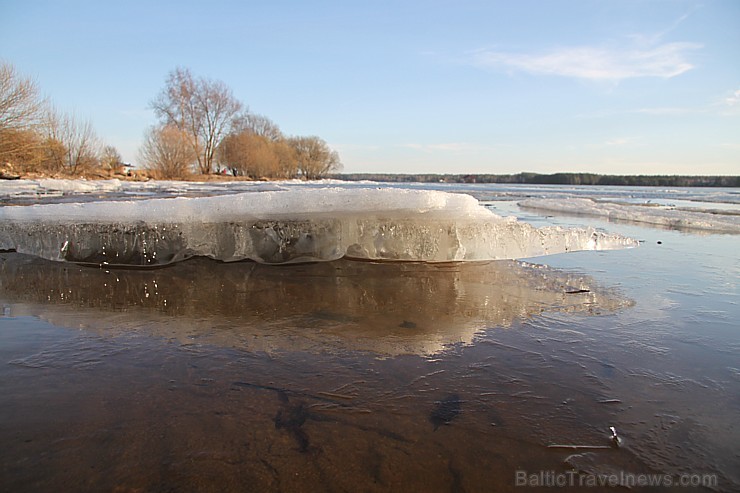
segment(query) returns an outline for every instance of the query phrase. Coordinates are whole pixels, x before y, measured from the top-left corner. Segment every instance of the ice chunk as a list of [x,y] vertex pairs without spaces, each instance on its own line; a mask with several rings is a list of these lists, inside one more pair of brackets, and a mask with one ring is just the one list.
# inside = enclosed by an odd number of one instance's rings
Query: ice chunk
[[120,189],[123,183],[117,179],[88,181],[86,180],[76,180],[54,179],[48,179],[42,179],[38,181],[38,186],[42,189],[53,191],[57,191],[65,193],[79,193],[102,192],[112,191]]
[[523,208],[548,211],[558,213],[605,217],[611,220],[617,220],[644,223],[673,229],[686,230],[700,230],[729,233],[740,233],[740,215],[727,214],[719,214],[715,211],[707,211],[703,212],[680,210],[673,208],[663,208],[644,204],[628,205],[597,201],[587,198],[570,198],[562,199],[532,198],[519,202],[519,206]]
[[161,198],[177,196],[185,196],[192,197],[244,192],[276,191],[285,189],[282,182],[251,182],[247,181],[227,182],[191,182],[160,180],[137,182],[114,180],[87,180],[53,179],[23,180],[0,180],[0,203],[16,205],[68,202],[86,202],[94,200],[128,200],[146,198]]
[[579,250],[602,250],[637,246],[634,240],[589,229],[539,228],[496,215],[468,195],[431,191],[387,189],[358,190],[325,188],[237,194],[213,197],[158,199],[118,202],[98,202],[0,207],[0,249],[13,250],[50,259],[101,264],[150,266],[167,264],[195,256],[205,256],[224,261],[249,260],[274,264],[338,259],[344,256],[365,259],[421,261],[432,262],[523,258]]

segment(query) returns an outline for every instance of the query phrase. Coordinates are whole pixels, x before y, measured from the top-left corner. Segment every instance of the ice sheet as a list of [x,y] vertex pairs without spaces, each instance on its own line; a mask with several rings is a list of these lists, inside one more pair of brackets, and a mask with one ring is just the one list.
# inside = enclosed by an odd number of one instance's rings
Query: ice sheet
[[578,250],[603,250],[636,246],[635,240],[590,229],[539,228],[496,215],[469,195],[419,190],[314,188],[239,194],[211,197],[159,199],[0,207],[0,249],[13,250],[49,259],[112,265],[154,266],[167,264],[196,256],[204,256],[224,261],[249,259],[270,264],[331,260],[347,257],[362,259],[433,262],[524,258]]
[[728,233],[740,233],[740,215],[727,211],[689,211],[672,207],[664,207],[648,204],[618,204],[594,200],[587,198],[566,198],[562,199],[544,198],[532,198],[519,202],[519,206],[523,208],[548,211],[558,213],[606,217],[612,220],[618,220],[644,223],[661,226],[673,229],[694,230],[699,230]]
[[100,180],[41,179],[37,180],[0,180],[0,203],[16,205],[69,202],[73,201],[112,200],[151,198],[161,198],[179,196],[188,197],[229,194],[234,193],[284,190],[284,182],[254,182],[246,181],[224,182],[191,182],[164,180],[140,181]]

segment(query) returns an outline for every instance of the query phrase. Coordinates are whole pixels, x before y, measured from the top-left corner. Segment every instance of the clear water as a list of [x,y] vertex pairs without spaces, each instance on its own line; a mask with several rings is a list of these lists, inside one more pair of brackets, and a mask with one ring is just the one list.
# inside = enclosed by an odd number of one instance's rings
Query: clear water
[[[588,481],[597,478],[672,477],[674,486],[632,487],[637,491],[737,491],[740,487],[740,305],[740,252],[737,235],[694,234],[580,217],[547,217],[519,210],[510,189],[471,184],[463,189],[487,201],[496,211],[538,224],[591,225],[645,240],[639,249],[604,252],[581,252],[515,262],[429,265],[346,261],[271,268],[250,263],[224,264],[197,259],[160,270],[105,270],[41,261],[9,252],[0,255],[0,491],[517,491],[520,476]],[[591,189],[595,197],[651,194],[650,189]],[[572,193],[571,188],[535,187],[522,195]],[[682,477],[709,485],[689,488],[677,484]],[[616,447],[608,427],[614,426],[622,442]],[[651,191],[657,199],[673,192]]]

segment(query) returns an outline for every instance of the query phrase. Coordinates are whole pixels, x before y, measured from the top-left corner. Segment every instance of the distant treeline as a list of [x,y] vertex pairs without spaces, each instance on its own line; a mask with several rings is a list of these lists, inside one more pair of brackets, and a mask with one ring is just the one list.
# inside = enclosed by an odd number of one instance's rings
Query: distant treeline
[[463,183],[536,184],[573,185],[626,186],[700,187],[740,187],[740,176],[689,176],[667,175],[604,175],[588,173],[567,173],[541,174],[524,172],[516,174],[394,174],[368,173],[334,174],[331,178],[353,181],[365,180],[382,182]]

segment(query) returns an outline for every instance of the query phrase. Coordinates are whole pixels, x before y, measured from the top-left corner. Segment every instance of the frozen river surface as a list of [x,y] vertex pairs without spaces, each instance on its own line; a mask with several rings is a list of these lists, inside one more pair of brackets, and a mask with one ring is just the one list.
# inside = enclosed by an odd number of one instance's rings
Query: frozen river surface
[[[429,263],[396,259],[339,260],[274,266],[247,261],[225,263],[198,257],[159,269],[123,269],[52,261],[15,252],[0,253],[0,491],[521,491],[523,486],[550,490],[551,483],[593,491],[628,485],[635,491],[737,491],[740,487],[740,348],[739,237],[728,227],[713,229],[706,224],[735,221],[739,194],[732,190],[405,184],[394,188],[469,193],[483,208],[537,227],[592,228],[600,234],[639,239],[640,247],[606,251],[584,251],[514,260]],[[0,183],[0,200],[6,211],[39,204],[124,201],[320,189],[327,183],[199,184],[44,181]],[[571,198],[619,206],[620,216],[567,208]],[[361,195],[386,185],[332,183],[328,186]],[[699,209],[701,228],[685,220],[686,208]],[[654,211],[677,221],[645,221],[645,210]],[[549,208],[525,207],[527,200],[550,200]]]

